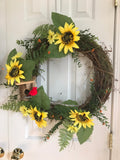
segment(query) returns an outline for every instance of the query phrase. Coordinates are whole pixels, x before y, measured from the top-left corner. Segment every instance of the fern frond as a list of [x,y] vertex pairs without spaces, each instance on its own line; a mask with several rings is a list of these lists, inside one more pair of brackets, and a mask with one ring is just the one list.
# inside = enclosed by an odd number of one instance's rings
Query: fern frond
[[63,128],[59,130],[59,135],[60,133],[59,137],[59,141],[60,151],[61,151],[66,148],[67,144],[68,146],[73,137],[73,133],[72,133],[68,131],[66,130],[68,129]]
[[52,127],[50,131],[49,129],[49,131],[44,137],[44,139],[45,141],[50,138],[50,136],[54,134],[54,133],[59,127],[62,123],[62,121],[58,122],[57,124],[55,124],[53,128]]
[[6,110],[10,110],[15,112],[19,112],[19,110],[20,106],[25,105],[26,105],[26,101],[19,101],[11,100],[13,101],[9,101],[1,106],[0,105],[0,109]]

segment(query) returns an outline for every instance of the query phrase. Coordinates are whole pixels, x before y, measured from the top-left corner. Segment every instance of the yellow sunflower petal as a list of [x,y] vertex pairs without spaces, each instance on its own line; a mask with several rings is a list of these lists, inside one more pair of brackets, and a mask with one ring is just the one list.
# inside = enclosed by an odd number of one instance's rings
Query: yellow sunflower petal
[[36,111],[38,111],[36,106],[35,108],[34,106],[34,111],[38,112]]
[[12,66],[13,68],[14,63],[12,60],[10,63],[11,68]]
[[41,113],[43,118],[46,118],[48,114],[47,112],[43,112]]
[[54,33],[53,31],[49,30],[48,34],[51,35],[55,34]]
[[73,33],[77,36],[80,32],[81,31],[76,31]]
[[61,36],[57,36],[56,39],[58,39],[55,43],[55,45],[58,44],[62,43]]
[[76,117],[76,115],[71,115],[68,117],[72,118],[72,119]]
[[75,118],[70,118],[72,119],[70,120],[75,122],[76,120],[76,116]]
[[21,57],[23,55],[21,54],[23,53],[19,52],[14,56],[13,55],[12,60],[14,60]]
[[35,120],[35,122],[39,128],[41,128],[46,127],[47,123],[46,121],[42,120],[39,122]]
[[16,64],[19,65],[19,61],[16,61]]
[[90,129],[92,125],[91,124],[87,124],[87,125]]
[[19,73],[20,75],[24,73],[24,71],[20,70],[19,69]]
[[70,52],[73,52],[73,48],[71,47],[69,47]]
[[44,119],[42,122],[44,127],[48,126],[47,125],[47,123]]
[[6,79],[10,79],[9,78],[8,72],[5,77]]
[[19,61],[16,61],[16,58],[15,61],[14,60],[13,65],[18,66],[19,66]]
[[61,52],[64,46],[64,44],[62,42],[59,46],[59,52]]
[[70,30],[71,29],[75,26],[74,25],[72,22],[69,26]]
[[14,79],[12,77],[11,81],[11,85],[15,84],[14,83]]
[[19,84],[20,82],[20,78],[18,77],[16,77],[16,80]]
[[80,129],[82,125],[80,122],[78,128]]
[[74,126],[75,126],[80,123],[77,121],[75,121]]
[[86,128],[86,124],[84,123],[82,124],[84,128]]
[[67,54],[69,48],[66,44],[64,48],[64,53]]
[[6,67],[9,72],[11,68],[10,66],[6,64]]
[[73,42],[72,47],[76,48],[80,48],[79,47],[75,42],[74,44]]
[[60,44],[62,42],[59,40],[55,42],[55,45]]
[[70,114],[73,114],[75,112],[72,110],[71,109]]
[[75,113],[78,113],[77,109],[76,111],[75,109]]
[[88,124],[88,125],[93,126],[94,126],[94,124],[91,120]]
[[30,113],[32,113],[32,109],[28,109],[28,113],[32,114]]
[[64,29],[61,25],[58,29],[59,29],[61,33],[64,33]]
[[30,104],[30,109],[28,109],[28,113],[30,113],[30,115],[33,111],[33,109],[31,105]]
[[[79,29],[76,27],[75,27],[71,30],[74,32],[75,32]],[[79,32],[80,34],[80,31]]]
[[21,68],[23,64],[20,64],[19,66],[19,70]]
[[64,27],[66,29],[68,29],[69,25],[66,21]]
[[42,128],[40,123],[39,122],[35,120],[35,122],[39,128]]
[[25,76],[21,75],[19,76],[21,79],[25,79]]
[[74,41],[79,41],[80,39],[80,37],[79,36],[75,36]]

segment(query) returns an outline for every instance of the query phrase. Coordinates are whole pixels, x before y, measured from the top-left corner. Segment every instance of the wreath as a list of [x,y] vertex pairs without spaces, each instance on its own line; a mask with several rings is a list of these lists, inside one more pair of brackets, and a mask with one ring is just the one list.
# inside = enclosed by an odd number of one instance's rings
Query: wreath
[[[104,110],[105,106],[104,105],[110,94],[112,86],[113,72],[112,66],[111,62],[109,58],[109,50],[105,47],[101,46],[98,42],[98,38],[90,33],[89,30],[79,31],[75,24],[71,18],[64,15],[53,12],[52,17],[53,24],[45,24],[38,27],[33,31],[33,38],[22,40],[17,40],[17,44],[25,48],[26,53],[24,58],[22,58],[22,53],[14,49],[9,53],[7,60],[6,66],[7,72],[6,76],[7,82],[3,83],[7,87],[12,87],[13,89],[8,101],[8,102],[2,105],[1,109],[11,110],[15,111],[19,111],[26,117],[30,117],[36,124],[39,128],[46,127],[48,121],[56,120],[56,124],[50,130],[43,138],[44,140],[48,140],[53,133],[59,128],[59,139],[60,151],[64,149],[69,143],[72,139],[74,134],[76,134],[81,145],[89,138],[92,133],[94,127],[93,116],[99,118],[97,119],[109,128],[109,123],[106,116],[102,112],[102,107]],[[60,103],[56,102],[52,102],[45,92],[43,86],[40,86],[38,89],[35,85],[35,79],[42,71],[39,66],[49,59],[52,58],[59,58],[67,56],[68,54],[71,55],[75,62],[79,67],[81,54],[88,58],[92,61],[94,70],[94,74],[93,79],[90,80],[91,94],[86,100],[84,104],[79,105],[76,101],[68,100]],[[20,91],[19,94],[15,94],[18,87]],[[26,87],[27,85],[32,87]]]

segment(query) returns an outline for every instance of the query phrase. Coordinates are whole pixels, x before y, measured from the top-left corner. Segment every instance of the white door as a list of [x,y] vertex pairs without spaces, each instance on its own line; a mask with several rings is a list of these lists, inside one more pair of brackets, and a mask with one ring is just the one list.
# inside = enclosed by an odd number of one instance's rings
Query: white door
[[[16,45],[16,39],[22,39],[33,36],[30,34],[38,25],[46,23],[51,22],[51,12],[54,11],[58,12],[71,16],[77,27],[81,30],[90,28],[90,31],[98,36],[101,42],[103,42],[109,47],[113,46],[114,15],[114,7],[113,0],[47,0],[0,0],[0,12],[3,17],[0,27],[3,26],[1,32],[0,41],[4,42],[3,46],[0,42],[0,55],[1,63],[4,64],[3,60],[5,61],[8,52],[14,48],[16,48],[20,51],[24,51]],[[59,153],[59,148],[57,140],[58,133],[54,134],[48,142],[44,142],[39,138],[47,131],[44,129],[38,129],[28,120],[23,118],[20,113],[14,113],[10,111],[8,116],[6,111],[0,111],[1,116],[0,117],[0,121],[5,121],[2,132],[0,128],[0,143],[6,152],[11,152],[17,147],[21,148],[25,154],[23,160],[43,159],[48,160],[59,160],[63,159],[76,160],[82,159],[87,160],[109,160],[109,155],[108,140],[109,130],[99,122],[95,119],[95,126],[94,131],[92,135],[88,141],[81,146],[75,137],[72,143],[63,151]],[[85,70],[77,68],[73,63],[70,56],[57,60],[51,60],[43,66],[46,71],[44,74],[45,80],[38,78],[38,86],[43,85],[47,94],[55,100],[75,99],[80,102],[85,99],[86,92],[89,92],[85,89],[88,83],[82,83],[86,78],[87,74],[83,75]],[[106,103],[108,111],[105,113],[110,121],[111,105],[111,99]],[[2,96],[6,95],[6,89],[2,88]],[[3,158],[4,160],[10,159],[10,154]],[[84,87],[80,90],[85,90],[82,93],[79,89],[82,85]],[[56,64],[59,68],[59,75],[56,68]],[[87,63],[87,60],[83,59],[83,63]],[[1,138],[5,145],[1,143]],[[57,76],[57,84],[55,80]],[[79,100],[78,95],[81,95]],[[111,56],[112,59],[112,53]]]

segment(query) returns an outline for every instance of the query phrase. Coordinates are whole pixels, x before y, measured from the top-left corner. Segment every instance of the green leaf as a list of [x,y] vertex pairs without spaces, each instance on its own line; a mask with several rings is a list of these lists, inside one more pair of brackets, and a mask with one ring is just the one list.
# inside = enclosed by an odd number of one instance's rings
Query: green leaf
[[32,97],[30,101],[35,105],[39,106],[41,108],[45,109],[45,110],[50,108],[50,102],[49,98],[45,92],[43,88],[43,86],[42,86],[40,87],[39,87],[37,91],[38,91],[37,95],[33,96]]
[[50,46],[49,44],[48,51],[50,51],[50,55],[49,53],[47,57],[50,58],[59,58],[67,56],[67,54],[64,54],[63,49],[60,53],[59,50],[58,45],[51,44]]
[[9,54],[7,60],[7,64],[10,64],[11,58],[17,54],[17,53],[16,49],[13,49]]
[[63,102],[63,104],[73,105],[77,105],[79,104],[75,101],[71,100],[66,100],[68,101]]
[[25,81],[28,81],[32,79],[32,74],[35,67],[35,62],[32,60],[22,60],[20,61],[23,65],[21,69],[22,70],[24,71]]
[[82,144],[86,141],[87,141],[90,136],[91,135],[93,131],[93,127],[90,128],[86,127],[86,129],[82,127],[81,127],[77,133],[78,141],[79,139],[80,144]]
[[66,130],[68,129],[63,128],[59,130],[59,132],[60,136],[59,134],[59,139],[60,151],[61,151],[67,147],[67,144],[68,146],[73,137],[73,133],[72,133],[68,131]]
[[58,13],[52,12],[52,18],[53,24],[57,26],[57,27],[62,26],[63,28],[66,21],[68,24],[74,23],[70,17],[63,15]]

